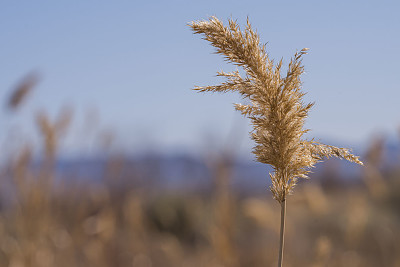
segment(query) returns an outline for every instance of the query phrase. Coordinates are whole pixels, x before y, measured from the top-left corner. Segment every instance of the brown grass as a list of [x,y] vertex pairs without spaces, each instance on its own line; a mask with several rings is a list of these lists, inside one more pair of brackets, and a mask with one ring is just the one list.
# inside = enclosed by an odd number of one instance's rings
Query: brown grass
[[[135,172],[127,161],[110,158],[103,182],[88,183],[69,177],[55,181],[53,172],[47,174],[52,180],[40,179],[42,172],[32,169],[32,150],[27,147],[13,160],[2,169],[0,224],[0,266],[18,267],[75,266],[153,266],[157,267],[194,266],[275,266],[279,231],[279,224],[276,219],[279,210],[271,198],[258,195],[249,196],[236,194],[229,184],[234,172],[230,158],[211,159],[208,166],[216,181],[210,193],[193,192],[181,193],[158,190],[154,195],[154,189],[144,187],[134,181],[147,181],[159,178]],[[326,266],[339,267],[343,266],[366,267],[384,266],[395,267],[400,263],[400,247],[396,241],[400,238],[400,216],[398,210],[400,186],[399,173],[394,170],[383,179],[389,192],[378,200],[362,185],[351,186],[339,183],[340,190],[334,190],[316,183],[301,183],[288,208],[287,233],[287,249],[291,252],[285,256],[285,266]],[[113,165],[118,160],[118,169]]]
[[[69,115],[60,115],[53,119],[43,110],[37,117],[31,119],[37,123],[42,142],[40,147],[28,144],[10,155],[2,153],[0,168],[0,266],[15,267],[52,267],[89,266],[104,267],[113,266],[154,267],[251,266],[256,267],[276,265],[277,243],[279,239],[279,224],[276,219],[279,209],[274,200],[266,195],[248,195],[235,191],[229,183],[236,176],[232,151],[216,158],[203,157],[214,181],[208,190],[180,192],[164,189],[156,182],[163,178],[157,176],[157,172],[141,172],[136,169],[137,162],[130,161],[125,156],[111,157],[105,162],[102,177],[84,177],[97,180],[89,183],[72,173],[61,180],[55,168],[64,135],[68,133]],[[334,187],[326,184],[323,179],[309,183],[299,183],[288,207],[287,234],[285,266],[337,267],[348,266],[357,267],[400,267],[400,212],[400,172],[398,168],[384,171],[379,170],[379,182],[384,184],[385,194],[376,194],[362,183],[348,183],[338,178]],[[368,158],[377,170],[379,161],[385,161],[379,155],[386,150],[383,146],[371,147]],[[43,152],[44,161],[37,162],[38,151]],[[187,171],[188,180],[195,173]],[[376,179],[371,177],[372,186]],[[367,173],[372,168],[365,168]]]
[[7,104],[9,109],[12,110],[16,110],[21,104],[28,95],[38,83],[39,81],[39,75],[36,73],[32,72],[24,77],[16,86],[9,98]]
[[195,90],[202,92],[223,92],[232,91],[237,92],[250,101],[250,105],[235,104],[235,108],[251,120],[253,126],[252,139],[256,142],[253,152],[259,162],[271,165],[274,171],[270,175],[272,183],[271,190],[275,199],[281,204],[281,240],[278,266],[282,266],[283,240],[285,221],[286,197],[292,192],[298,178],[307,178],[311,168],[318,162],[325,158],[337,157],[362,165],[362,162],[347,149],[321,144],[313,140],[307,140],[302,137],[309,130],[304,128],[305,120],[313,104],[304,104],[303,99],[304,94],[301,90],[301,76],[305,70],[300,59],[309,49],[305,48],[295,53],[288,66],[285,74],[283,74],[283,59],[276,64],[268,57],[265,45],[261,45],[259,35],[252,29],[249,19],[243,32],[235,21],[229,19],[229,26],[224,26],[222,22],[215,17],[211,17],[208,21],[193,22],[189,25],[196,34],[200,34],[215,47],[218,54],[222,54],[227,61],[243,68],[246,76],[242,77],[238,70],[230,73],[218,72],[218,76],[226,77],[227,82],[214,86],[196,87]]

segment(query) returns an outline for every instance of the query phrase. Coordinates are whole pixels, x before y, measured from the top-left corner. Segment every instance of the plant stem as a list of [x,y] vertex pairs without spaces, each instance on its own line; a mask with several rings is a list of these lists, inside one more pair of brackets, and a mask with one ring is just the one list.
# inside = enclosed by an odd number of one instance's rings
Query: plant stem
[[281,201],[281,218],[280,235],[280,239],[279,254],[278,267],[282,267],[283,258],[284,242],[285,224],[286,205],[286,201],[285,199],[282,203]]

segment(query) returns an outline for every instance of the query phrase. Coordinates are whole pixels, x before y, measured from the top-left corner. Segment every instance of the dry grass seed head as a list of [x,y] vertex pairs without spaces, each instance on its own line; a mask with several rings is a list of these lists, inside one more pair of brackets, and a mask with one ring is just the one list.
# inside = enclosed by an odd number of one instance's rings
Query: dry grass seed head
[[30,73],[22,79],[14,89],[10,96],[8,100],[7,105],[10,110],[16,110],[34,87],[38,84],[39,80],[39,75],[36,73]]
[[226,77],[227,81],[219,85],[212,86],[196,87],[194,89],[201,92],[224,92],[233,91],[238,92],[245,98],[250,100],[250,105],[235,104],[235,108],[251,120],[253,127],[251,135],[256,144],[253,151],[258,161],[272,166],[274,171],[270,175],[272,182],[271,190],[275,199],[279,202],[283,202],[296,184],[297,178],[306,178],[312,167],[318,162],[325,158],[336,157],[360,164],[362,164],[357,157],[351,154],[348,149],[325,145],[311,140],[306,140],[302,137],[308,130],[304,128],[304,124],[313,103],[305,104],[303,100],[304,93],[300,90],[302,83],[300,78],[304,71],[302,63],[302,56],[307,53],[307,47],[295,53],[288,66],[285,75],[282,70],[283,61],[281,60],[276,64],[268,56],[265,45],[260,43],[259,35],[252,28],[248,19],[245,29],[242,31],[236,21],[230,20],[228,26],[224,26],[222,22],[216,17],[211,17],[206,21],[197,21],[189,24],[195,34],[200,34],[216,48],[216,53],[223,55],[226,60],[242,68],[246,72],[243,78],[238,71],[229,73],[219,72],[218,76]]

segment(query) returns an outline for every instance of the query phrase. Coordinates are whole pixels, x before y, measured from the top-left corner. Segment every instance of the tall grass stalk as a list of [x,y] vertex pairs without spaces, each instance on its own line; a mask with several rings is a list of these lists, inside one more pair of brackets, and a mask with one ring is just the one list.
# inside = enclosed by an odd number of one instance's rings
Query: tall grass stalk
[[243,32],[237,22],[231,19],[226,27],[217,17],[211,17],[207,20],[188,23],[195,34],[200,34],[216,48],[216,53],[224,56],[226,60],[243,69],[245,73],[244,78],[237,70],[230,73],[218,72],[218,76],[224,77],[228,80],[220,85],[197,87],[193,88],[200,92],[223,92],[232,91],[240,93],[242,97],[249,100],[250,105],[235,104],[235,108],[251,120],[253,127],[251,137],[256,143],[253,152],[259,162],[271,165],[274,171],[269,174],[272,182],[271,190],[274,198],[280,203],[282,212],[281,221],[280,248],[278,266],[282,266],[283,256],[284,234],[286,199],[292,192],[299,178],[307,178],[311,168],[318,162],[333,156],[363,165],[358,157],[351,154],[348,149],[321,144],[313,139],[309,140],[304,139],[303,135],[310,130],[304,128],[304,124],[313,103],[305,104],[303,100],[302,83],[300,77],[304,72],[304,68],[302,64],[302,56],[308,52],[307,48],[302,49],[293,56],[285,72],[283,70],[283,59],[276,63],[268,57],[265,44],[260,44],[260,38],[248,20]]
[[286,207],[286,200],[282,202],[281,203],[281,219],[280,232],[280,236],[279,253],[278,266],[280,267],[282,266],[283,258],[284,243],[285,225]]

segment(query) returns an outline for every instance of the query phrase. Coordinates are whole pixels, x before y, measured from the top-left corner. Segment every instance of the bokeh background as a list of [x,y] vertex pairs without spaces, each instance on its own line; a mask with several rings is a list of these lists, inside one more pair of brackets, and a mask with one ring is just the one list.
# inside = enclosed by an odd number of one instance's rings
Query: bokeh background
[[305,47],[311,48],[303,61],[306,71],[303,78],[306,101],[316,102],[307,121],[308,137],[330,144],[352,148],[366,164],[361,168],[335,159],[319,164],[309,180],[300,183],[288,203],[285,266],[400,266],[400,133],[398,69],[400,40],[400,4],[396,1],[280,1],[117,1],[2,1],[0,5],[0,71],[1,126],[0,135],[0,266],[274,266],[277,261],[279,221],[279,207],[269,191],[269,167],[255,162],[251,153],[252,143],[248,135],[252,127],[232,106],[242,98],[233,94],[199,94],[190,89],[197,85],[208,85],[221,83],[215,72],[235,70],[199,36],[192,34],[187,23],[214,15],[225,21],[232,17],[243,25],[248,17],[266,44],[270,57],[288,62],[295,52]]

